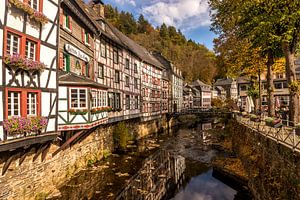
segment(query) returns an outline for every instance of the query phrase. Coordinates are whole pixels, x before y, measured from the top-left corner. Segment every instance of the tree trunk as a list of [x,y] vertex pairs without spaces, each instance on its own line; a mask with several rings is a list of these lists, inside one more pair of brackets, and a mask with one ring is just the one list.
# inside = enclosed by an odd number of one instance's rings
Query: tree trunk
[[[289,85],[295,81],[297,81],[294,62],[295,60],[295,52],[294,48],[291,48],[288,42],[283,42],[282,46],[285,57],[286,63],[286,75],[287,81]],[[292,91],[290,88],[289,112],[289,120],[295,122],[293,123],[297,123],[299,120],[299,97],[297,93],[297,91]]]
[[274,63],[274,56],[272,51],[270,49],[267,56],[267,84],[268,102],[268,116],[270,117],[274,117],[275,115],[275,110],[274,93],[274,89],[273,74],[272,67]]

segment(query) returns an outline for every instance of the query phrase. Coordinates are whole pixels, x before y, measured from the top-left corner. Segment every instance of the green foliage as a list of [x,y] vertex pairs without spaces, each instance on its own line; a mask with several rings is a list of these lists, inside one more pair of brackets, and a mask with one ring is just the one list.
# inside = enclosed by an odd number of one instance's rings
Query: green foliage
[[43,192],[40,192],[35,195],[35,200],[43,200],[47,199],[48,194]]
[[129,132],[129,130],[126,126],[125,122],[120,122],[114,127],[113,136],[115,146],[119,149],[123,151],[127,149],[126,148],[128,141],[134,139],[133,134],[132,136]]
[[289,84],[289,88],[292,93],[296,93],[299,94],[300,92],[300,82],[298,81],[293,81]]
[[209,51],[206,47],[191,40],[187,40],[180,30],[176,30],[175,27],[164,24],[157,28],[153,28],[149,22],[145,19],[143,15],[140,15],[137,21],[133,18],[132,14],[124,12],[119,12],[116,8],[112,8],[110,5],[106,5],[105,10],[107,20],[122,32],[141,45],[150,51],[156,51],[160,52],[178,68],[182,71],[184,78],[189,82],[199,79],[207,83],[211,83],[216,73],[215,62],[215,56],[213,52]]
[[259,87],[256,83],[256,85],[253,85],[251,88],[250,86],[247,92],[248,96],[249,96],[255,99],[259,98]]
[[211,106],[214,107],[219,108],[223,107],[223,103],[222,99],[218,98],[213,98],[211,101]]
[[111,155],[111,154],[110,150],[106,149],[103,151],[103,158],[106,159]]

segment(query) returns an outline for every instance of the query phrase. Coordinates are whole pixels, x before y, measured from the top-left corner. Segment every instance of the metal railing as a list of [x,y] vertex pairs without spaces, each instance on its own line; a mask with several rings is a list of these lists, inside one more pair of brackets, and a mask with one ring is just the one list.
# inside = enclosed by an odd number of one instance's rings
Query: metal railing
[[291,149],[300,153],[300,137],[296,133],[296,127],[287,125],[292,124],[294,123],[286,120],[282,120],[282,122],[279,127],[266,125],[266,123],[263,119],[257,122],[248,118],[235,114],[235,119],[240,123],[264,136],[269,138]]

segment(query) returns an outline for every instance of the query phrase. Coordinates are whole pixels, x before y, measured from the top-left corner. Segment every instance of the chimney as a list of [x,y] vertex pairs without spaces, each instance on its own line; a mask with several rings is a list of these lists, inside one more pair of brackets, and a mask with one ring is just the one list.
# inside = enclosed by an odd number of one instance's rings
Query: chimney
[[97,13],[98,17],[100,17],[104,19],[105,17],[105,13],[104,4],[102,0],[92,0],[93,4],[92,5],[93,10]]

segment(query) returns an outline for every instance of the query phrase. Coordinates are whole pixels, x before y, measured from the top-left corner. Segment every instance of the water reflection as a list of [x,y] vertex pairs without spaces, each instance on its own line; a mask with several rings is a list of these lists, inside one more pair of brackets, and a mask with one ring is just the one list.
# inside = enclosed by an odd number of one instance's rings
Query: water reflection
[[212,176],[212,169],[210,169],[210,170],[202,174],[192,178],[191,179],[184,189],[179,192],[172,200],[225,200],[233,200],[237,192],[233,189],[220,181],[216,179]]

